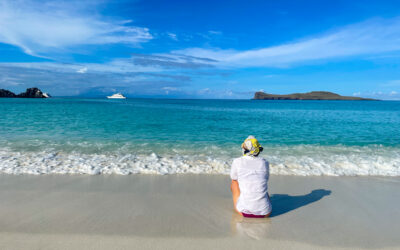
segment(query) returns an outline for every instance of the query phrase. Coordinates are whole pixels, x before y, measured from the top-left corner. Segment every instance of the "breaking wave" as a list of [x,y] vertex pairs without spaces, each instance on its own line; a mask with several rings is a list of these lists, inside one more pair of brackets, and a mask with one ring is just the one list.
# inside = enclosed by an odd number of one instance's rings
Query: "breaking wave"
[[[173,150],[174,154],[138,153],[116,152],[88,153],[56,151],[51,149],[39,152],[27,151],[17,151],[3,147],[0,151],[0,173],[13,174],[88,174],[92,175],[101,174],[116,174],[120,175],[137,174],[183,174],[187,173],[196,174],[229,174],[231,163],[233,159],[232,155],[241,155],[236,151],[220,155],[191,152],[180,152]],[[375,145],[369,146],[340,146],[298,145],[296,146],[270,146],[264,148],[264,156],[270,163],[271,174],[282,175],[318,176],[322,175],[333,176],[400,176],[400,149],[396,147],[391,147]]]

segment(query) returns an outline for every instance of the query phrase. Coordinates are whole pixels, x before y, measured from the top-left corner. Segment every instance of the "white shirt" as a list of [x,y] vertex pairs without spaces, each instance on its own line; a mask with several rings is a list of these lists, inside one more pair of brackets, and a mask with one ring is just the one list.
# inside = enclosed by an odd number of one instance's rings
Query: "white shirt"
[[257,215],[265,215],[271,212],[272,208],[267,192],[268,188],[269,170],[269,163],[264,158],[257,156],[258,157],[250,156],[242,156],[242,157],[234,159],[232,166],[230,175],[232,180],[238,180],[240,191],[240,195],[237,202],[236,207],[239,212]]

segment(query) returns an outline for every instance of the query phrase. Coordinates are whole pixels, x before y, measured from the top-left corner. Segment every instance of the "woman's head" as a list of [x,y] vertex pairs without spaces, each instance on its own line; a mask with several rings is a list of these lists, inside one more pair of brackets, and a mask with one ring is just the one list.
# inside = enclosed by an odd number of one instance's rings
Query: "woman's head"
[[254,136],[250,135],[251,136],[248,136],[242,144],[243,154],[245,155],[256,156],[260,155],[258,154],[263,151],[263,146],[262,148],[258,141]]

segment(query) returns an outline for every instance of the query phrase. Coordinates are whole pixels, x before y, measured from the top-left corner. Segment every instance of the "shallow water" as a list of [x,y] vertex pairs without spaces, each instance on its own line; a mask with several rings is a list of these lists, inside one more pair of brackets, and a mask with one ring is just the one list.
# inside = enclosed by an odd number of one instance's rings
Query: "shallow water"
[[50,99],[0,99],[0,172],[14,174],[29,173],[33,174],[52,173],[124,174],[145,173],[169,174],[174,173],[228,173],[232,159],[241,155],[240,144],[250,134],[255,135],[264,147],[263,155],[271,162],[271,173],[276,174],[301,175],[400,175],[400,102],[391,101],[279,101],[223,100],[184,100],[138,99],[117,100],[95,99],[54,98]]

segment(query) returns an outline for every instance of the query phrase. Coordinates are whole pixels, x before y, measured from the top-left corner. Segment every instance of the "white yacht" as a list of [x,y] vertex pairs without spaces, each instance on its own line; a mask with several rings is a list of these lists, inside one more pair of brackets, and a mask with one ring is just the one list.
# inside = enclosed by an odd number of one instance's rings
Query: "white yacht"
[[112,96],[107,96],[108,99],[125,99],[127,98],[120,93],[115,93],[117,94],[113,94]]

